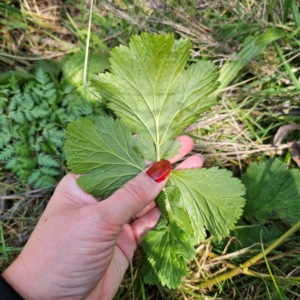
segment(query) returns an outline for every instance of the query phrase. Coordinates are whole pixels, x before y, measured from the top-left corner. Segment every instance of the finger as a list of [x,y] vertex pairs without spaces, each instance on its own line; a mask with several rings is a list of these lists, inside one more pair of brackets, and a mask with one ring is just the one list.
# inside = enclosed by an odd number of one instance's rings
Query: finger
[[151,210],[155,207],[157,206],[155,201],[153,201],[134,216],[137,218],[140,218],[141,217]]
[[[190,152],[193,148],[194,147],[194,143],[192,139],[188,136],[180,136],[175,140],[179,140],[181,142],[182,146],[179,154],[174,157],[174,158],[168,160],[172,163],[180,159]],[[150,204],[141,211],[134,216],[138,218],[144,215],[156,206],[156,204],[155,202],[151,202]],[[198,163],[198,164],[195,165],[195,167],[201,167],[202,165]]]
[[176,166],[175,170],[185,169],[200,168],[203,166],[204,159],[202,155],[201,154],[197,154],[192,156],[191,156],[186,159],[181,163],[177,166]]
[[136,241],[138,245],[147,232],[155,227],[159,219],[161,214],[159,208],[155,207],[146,214],[141,217],[133,222],[131,225]]
[[172,158],[168,160],[172,163],[173,163],[179,160],[189,153],[192,149],[193,149],[194,145],[193,139],[188,136],[183,135],[178,137],[174,140],[177,140],[181,142],[182,146],[179,153],[175,156]]
[[147,170],[142,172],[133,179],[128,182],[120,189],[104,201],[99,203],[98,208],[102,218],[106,220],[112,227],[120,229],[129,219],[148,205],[154,200],[166,184],[167,178],[171,170],[172,166],[168,161],[159,161],[152,166]]
[[[200,168],[203,166],[204,159],[202,155],[201,154],[197,154],[189,157],[186,159],[175,168],[175,170],[185,169]],[[156,206],[156,202],[154,201],[147,206],[135,215],[135,217],[139,218],[144,215]]]
[[153,161],[148,160],[144,160],[146,164],[147,167],[150,167],[153,163]]
[[[171,163],[173,163],[179,160],[189,153],[193,148],[194,147],[194,143],[192,139],[188,136],[186,136],[182,135],[184,136],[179,136],[174,140],[176,140],[180,141],[182,145],[180,151],[177,155],[172,158],[168,159]],[[146,165],[149,166],[152,164],[153,164],[153,162],[148,160],[145,160]]]

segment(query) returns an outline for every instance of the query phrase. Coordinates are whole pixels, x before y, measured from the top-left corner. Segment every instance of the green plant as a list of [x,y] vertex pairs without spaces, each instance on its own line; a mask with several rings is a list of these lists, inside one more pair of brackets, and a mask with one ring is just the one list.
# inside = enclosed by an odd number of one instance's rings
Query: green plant
[[266,159],[256,163],[251,163],[247,169],[246,173],[243,175],[242,180],[247,189],[246,196],[246,204],[244,208],[243,218],[238,221],[238,226],[231,234],[237,237],[239,243],[234,244],[235,249],[252,245],[258,241],[258,236],[262,233],[263,242],[267,243],[278,238],[285,233],[288,229],[299,221],[300,217],[299,200],[300,190],[299,186],[300,180],[300,173],[298,169],[288,169],[285,163],[279,159]]
[[[200,61],[183,70],[190,53],[191,44],[189,40],[183,39],[175,41],[173,35],[150,35],[145,33],[140,36],[132,36],[129,47],[121,46],[111,51],[111,73],[101,73],[92,82],[112,110],[121,120],[104,117],[93,119],[81,118],[68,126],[65,148],[68,164],[73,173],[86,174],[78,179],[79,185],[88,193],[106,198],[146,167],[144,159],[155,161],[170,158],[177,154],[181,146],[179,142],[174,140],[189,125],[199,119],[199,114],[207,110],[217,102],[211,95],[218,87],[218,73],[213,63]],[[210,169],[173,170],[166,187],[156,200],[163,214],[156,228],[148,233],[143,240],[142,244],[145,253],[143,265],[144,279],[146,283],[154,284],[159,282],[171,288],[177,287],[186,273],[186,262],[192,259],[195,254],[194,246],[206,238],[206,230],[219,239],[227,235],[242,213],[244,187],[238,179],[232,178],[231,172],[214,167]],[[133,138],[131,134],[138,134],[138,138]]]
[[[78,77],[83,72],[78,57],[83,53],[74,55],[70,59],[66,59],[63,64],[43,63],[30,76],[24,77],[25,71],[16,71],[9,73],[12,77],[8,79],[5,73],[2,77],[3,81],[0,87],[0,122],[1,126],[0,139],[0,162],[5,163],[5,169],[11,170],[18,178],[37,188],[55,184],[57,177],[62,175],[64,160],[63,143],[65,136],[65,129],[68,123],[75,120],[81,116],[103,114],[103,109],[99,102],[91,101],[91,97],[84,97],[84,89]],[[56,75],[63,70],[63,78],[59,81]],[[53,68],[56,76],[51,76]]]
[[224,64],[220,70],[220,75],[219,79],[220,83],[219,89],[222,89],[228,86],[232,80],[236,78],[238,72],[255,57],[261,52],[265,49],[265,48],[270,42],[274,41],[282,36],[282,33],[278,30],[272,30],[270,29],[261,35],[257,36],[248,36],[244,42],[243,49],[238,53],[234,53],[230,59]]
[[[202,282],[199,287],[203,288],[208,287],[239,275],[244,274],[273,282],[274,290],[282,297],[281,292],[278,288],[277,283],[285,282],[291,286],[297,286],[300,278],[295,275],[291,276],[286,276],[286,267],[294,260],[289,260],[285,258],[286,261],[281,268],[276,267],[271,270],[269,264],[270,262],[267,257],[273,250],[273,257],[284,257],[282,251],[279,247],[286,243],[287,248],[291,248],[291,252],[298,253],[299,249],[294,249],[294,242],[299,238],[293,237],[300,227],[300,221],[299,200],[300,190],[299,186],[300,178],[300,173],[298,169],[288,169],[284,162],[280,159],[271,158],[262,160],[258,163],[251,163],[247,169],[246,173],[242,176],[242,180],[246,187],[247,191],[245,196],[246,200],[246,204],[244,208],[244,212],[235,229],[231,231],[230,236],[234,236],[235,239],[228,248],[232,251],[244,251],[246,255],[242,256],[242,262],[238,265],[230,264],[230,270],[226,270],[215,277]],[[261,272],[256,270],[256,266],[263,258],[267,266],[267,274]],[[255,249],[259,250],[256,255],[252,255]],[[299,255],[296,255],[294,259],[299,261]],[[220,248],[224,250],[224,241]],[[252,251],[247,251],[247,247],[251,247]],[[215,250],[219,247],[216,242]]]

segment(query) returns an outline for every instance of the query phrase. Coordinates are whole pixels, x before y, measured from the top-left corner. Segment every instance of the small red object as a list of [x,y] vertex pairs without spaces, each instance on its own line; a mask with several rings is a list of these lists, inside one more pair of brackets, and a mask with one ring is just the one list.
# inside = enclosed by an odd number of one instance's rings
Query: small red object
[[156,182],[161,182],[167,178],[170,173],[172,169],[172,164],[167,160],[160,160],[151,166],[146,172],[146,173],[150,178]]

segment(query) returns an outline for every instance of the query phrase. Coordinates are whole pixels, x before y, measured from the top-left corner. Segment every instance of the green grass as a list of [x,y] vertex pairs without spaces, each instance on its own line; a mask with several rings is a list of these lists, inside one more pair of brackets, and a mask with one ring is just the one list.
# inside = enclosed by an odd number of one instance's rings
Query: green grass
[[0,239],[1,243],[0,252],[0,266],[2,266],[4,264],[10,263],[14,260],[12,259],[16,256],[14,254],[18,253],[23,249],[20,247],[12,247],[7,245],[6,242],[3,232],[4,232],[4,229],[2,225],[0,223]]
[[[93,7],[89,47],[89,53],[107,53],[117,44],[127,44],[130,36],[145,31],[156,33],[174,32],[176,38],[189,37],[194,45],[191,55],[191,62],[201,59],[214,61],[221,71],[221,87],[217,95],[219,103],[212,111],[202,116],[198,122],[187,128],[187,132],[196,139],[194,152],[204,154],[206,167],[217,165],[230,169],[239,177],[246,169],[249,163],[270,156],[281,156],[294,168],[286,143],[277,149],[272,144],[273,138],[281,125],[300,122],[299,94],[300,60],[300,15],[296,0],[230,1],[197,0],[139,1],[100,1]],[[267,255],[264,261],[257,262],[250,268],[250,272],[227,279],[209,288],[200,286],[218,274],[224,268],[228,271],[254,256],[261,248],[251,248],[230,257],[227,248],[219,249],[209,239],[201,244],[195,261],[190,263],[188,275],[178,290],[170,291],[160,286],[148,286],[143,283],[138,271],[140,260],[140,249],[136,254],[132,266],[128,270],[115,299],[121,300],[134,299],[300,299],[299,256],[300,250],[299,233],[296,233]],[[30,68],[35,60],[50,58],[61,60],[66,54],[85,49],[88,34],[89,6],[83,1],[65,1],[63,6],[57,7],[37,1],[37,9],[33,6],[28,7],[23,0],[6,1],[0,4],[0,74],[18,67]],[[35,190],[17,181],[0,164],[1,192],[6,198],[0,198],[0,240],[0,260],[2,271],[12,261],[26,241],[50,197],[51,192]],[[294,138],[299,140],[299,134],[294,132]],[[265,250],[269,245],[261,245]]]

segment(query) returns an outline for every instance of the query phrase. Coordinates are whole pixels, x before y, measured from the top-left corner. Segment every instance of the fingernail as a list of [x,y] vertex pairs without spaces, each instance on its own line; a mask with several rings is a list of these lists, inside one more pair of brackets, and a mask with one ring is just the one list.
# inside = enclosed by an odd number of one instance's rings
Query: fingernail
[[172,164],[167,160],[160,160],[151,166],[146,172],[146,173],[150,178],[156,182],[161,182],[168,177],[172,169]]
[[205,160],[204,156],[201,154],[196,154],[202,159],[203,163]]

